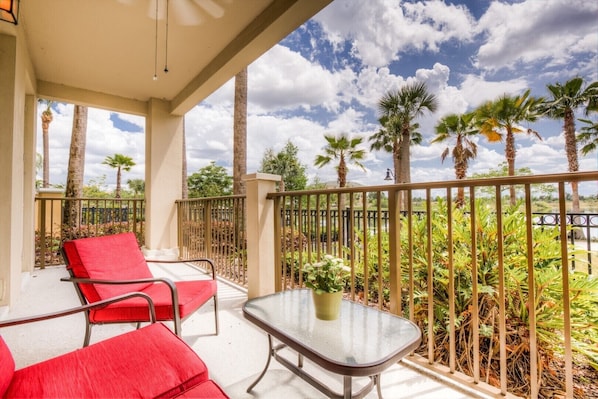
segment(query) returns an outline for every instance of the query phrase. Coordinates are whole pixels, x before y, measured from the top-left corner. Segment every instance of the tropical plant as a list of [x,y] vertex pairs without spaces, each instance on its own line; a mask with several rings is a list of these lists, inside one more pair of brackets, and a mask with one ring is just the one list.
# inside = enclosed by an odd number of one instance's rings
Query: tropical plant
[[259,172],[275,174],[280,175],[282,179],[280,183],[280,191],[292,191],[305,189],[307,183],[306,166],[301,163],[297,157],[298,149],[289,139],[282,151],[275,153],[270,147],[266,150],[262,159]]
[[[515,163],[516,155],[515,138],[514,134],[524,132],[541,140],[539,133],[529,128],[525,129],[518,125],[521,122],[534,122],[539,118],[540,114],[539,106],[543,103],[543,98],[537,98],[530,96],[530,90],[527,90],[521,95],[514,96],[504,95],[493,101],[486,102],[476,110],[476,118],[479,125],[480,133],[487,137],[490,142],[500,141],[505,140],[505,155],[508,166],[508,176],[515,176]],[[510,186],[510,204],[514,205],[516,201],[515,186]]]
[[[565,151],[567,156],[569,172],[577,172],[579,168],[577,149],[577,139],[575,133],[575,118],[574,114],[576,109],[582,106],[586,106],[586,113],[592,109],[596,110],[598,103],[598,82],[594,82],[583,89],[584,80],[580,77],[575,77],[564,84],[558,83],[546,86],[552,98],[545,101],[542,105],[542,110],[545,115],[551,118],[564,120]],[[579,204],[578,182],[571,182],[572,194],[572,211],[578,213],[580,209]]]
[[114,156],[107,156],[103,162],[103,164],[107,165],[113,168],[117,169],[116,189],[115,194],[115,198],[121,198],[121,187],[122,171],[130,171],[133,166],[135,166],[135,162],[131,159],[133,158],[120,154],[114,154]]
[[[469,161],[473,159],[477,156],[477,144],[469,138],[476,135],[478,131],[475,125],[475,114],[473,113],[459,115],[453,114],[443,117],[439,123],[435,126],[436,135],[431,143],[438,143],[453,139],[455,140],[455,144],[451,152],[454,164],[455,174],[456,179],[462,179],[466,178]],[[459,187],[457,193],[456,205],[461,208],[464,204],[464,187]],[[449,154],[450,147],[447,147],[440,156],[443,162]]]
[[197,172],[193,173],[188,179],[189,193],[190,198],[218,196],[230,195],[232,192],[232,186],[233,180],[231,176],[227,174],[225,167],[215,165],[214,160],[210,164],[202,168]]
[[346,187],[346,178],[348,171],[348,167],[347,163],[351,163],[365,170],[365,168],[361,162],[365,157],[365,151],[359,148],[364,138],[360,137],[349,138],[348,134],[342,133],[338,136],[326,135],[324,137],[328,144],[324,147],[324,154],[317,155],[315,161],[315,166],[320,168],[330,163],[334,160],[338,160],[338,166],[336,167],[339,187]]
[[397,90],[388,91],[381,99],[378,104],[378,108],[381,115],[380,122],[382,126],[381,130],[369,138],[372,150],[384,150],[392,153],[395,183],[401,183],[410,182],[410,145],[421,143],[421,135],[415,131],[420,126],[413,121],[424,115],[426,111],[435,112],[438,106],[436,96],[429,93],[426,84],[421,82],[404,86]]

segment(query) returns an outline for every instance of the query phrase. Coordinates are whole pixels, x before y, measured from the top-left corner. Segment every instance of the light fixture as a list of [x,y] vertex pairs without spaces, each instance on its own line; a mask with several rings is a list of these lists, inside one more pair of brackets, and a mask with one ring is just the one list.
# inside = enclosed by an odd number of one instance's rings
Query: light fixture
[[18,25],[19,0],[0,0],[0,20],[1,20]]
[[387,168],[386,171],[386,175],[384,179],[386,181],[390,181],[394,180],[394,176],[391,170],[392,169]]

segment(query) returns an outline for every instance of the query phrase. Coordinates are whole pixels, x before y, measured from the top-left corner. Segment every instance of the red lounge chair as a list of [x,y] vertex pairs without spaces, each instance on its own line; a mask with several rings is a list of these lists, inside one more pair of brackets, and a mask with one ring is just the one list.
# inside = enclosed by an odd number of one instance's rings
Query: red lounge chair
[[229,398],[216,383],[210,379],[206,365],[189,346],[162,323],[155,323],[155,311],[150,297],[142,293],[135,292],[79,307],[43,315],[0,322],[0,328],[53,319],[96,308],[134,299],[145,303],[145,309],[152,324],[136,330],[107,339],[84,348],[63,354],[17,370],[11,351],[0,335],[0,398],[156,398],[187,397],[216,399],[214,398]]
[[[174,282],[167,278],[157,278],[153,276],[141,251],[133,232],[113,235],[72,240],[64,243],[62,253],[71,277],[61,280],[73,282],[80,300],[83,305],[134,291],[142,292],[150,296],[155,304],[157,319],[161,321],[173,321],[175,333],[181,336],[181,322],[213,297],[214,303],[216,335],[218,331],[217,285],[213,261],[205,258],[175,261],[155,261],[161,263],[188,262],[206,262],[211,266],[212,279]],[[142,322],[148,321],[147,304],[137,298],[98,309],[92,309],[86,312],[86,329],[84,347],[89,344],[92,324]]]

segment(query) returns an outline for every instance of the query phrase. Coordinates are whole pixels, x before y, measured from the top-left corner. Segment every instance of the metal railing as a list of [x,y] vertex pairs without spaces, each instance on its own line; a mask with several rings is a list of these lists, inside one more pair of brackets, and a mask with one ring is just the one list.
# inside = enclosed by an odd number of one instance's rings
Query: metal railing
[[[145,203],[144,199],[82,198],[76,199],[60,197],[36,197],[35,202],[36,222],[35,231],[36,249],[35,266],[42,268],[49,265],[56,265],[65,264],[60,254],[60,249],[64,241],[77,238],[107,235],[122,232],[134,232],[141,246],[146,238],[144,232],[145,222]],[[72,205],[72,208],[78,210],[78,223],[68,227],[63,224],[63,215],[66,205]]]
[[188,258],[205,257],[213,259],[218,275],[242,286],[247,286],[247,269],[245,201],[245,196],[226,196],[224,197],[198,198],[176,201],[178,222],[178,239],[180,255],[183,259]]
[[[412,359],[428,367],[446,370],[448,375],[475,384],[476,389],[499,395],[513,394],[535,398],[555,396],[582,397],[587,376],[580,375],[581,370],[594,370],[593,382],[598,375],[591,365],[598,366],[598,280],[589,276],[591,257],[588,229],[586,249],[574,244],[574,227],[590,227],[589,216],[584,221],[581,214],[568,215],[565,188],[571,181],[590,182],[593,188],[598,180],[598,172],[585,173],[410,184],[294,192],[270,193],[267,197],[275,201],[277,233],[276,246],[277,290],[303,287],[303,266],[327,253],[344,258],[351,267],[351,275],[345,291],[349,299],[405,316],[418,323],[425,334],[423,344]],[[558,188],[557,198],[558,212],[551,216],[533,213],[532,187],[536,184],[555,184]],[[514,207],[501,192],[510,185],[517,185],[525,192]],[[466,200],[464,208],[457,207],[454,197],[460,186],[464,188]],[[495,195],[478,196],[475,190],[480,187],[491,187]],[[415,204],[422,205],[423,209],[415,209]]]

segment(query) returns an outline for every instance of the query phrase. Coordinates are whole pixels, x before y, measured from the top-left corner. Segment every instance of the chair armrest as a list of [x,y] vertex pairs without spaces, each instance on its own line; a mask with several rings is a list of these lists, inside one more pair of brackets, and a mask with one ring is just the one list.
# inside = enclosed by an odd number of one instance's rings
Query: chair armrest
[[173,281],[165,277],[155,278],[149,278],[126,280],[114,280],[92,279],[88,278],[66,277],[59,279],[64,282],[71,282],[75,284],[97,284],[118,285],[122,285],[144,283],[155,283],[157,282],[166,284],[171,292],[171,302],[173,306],[173,310],[176,314],[179,312],[178,292],[176,285]]
[[146,262],[151,263],[149,262],[156,263],[185,263],[202,262],[206,262],[210,265],[211,269],[212,279],[216,280],[216,275],[214,263],[212,259],[206,258],[191,258],[189,259],[168,260],[150,259],[146,259]]
[[74,314],[96,308],[105,306],[117,302],[136,297],[144,298],[148,303],[151,323],[156,323],[156,316],[154,304],[150,296],[140,292],[133,292],[85,305],[59,311],[48,313],[41,315],[19,318],[10,320],[0,321],[0,327],[6,327],[53,319]]
[[94,279],[88,278],[68,277],[64,277],[59,280],[66,282],[78,283],[87,284],[96,284],[119,285],[134,284],[143,283],[147,283],[162,282],[166,284],[172,289],[176,292],[176,287],[173,281],[168,278],[164,277],[148,278],[137,279],[123,280],[114,280]]

